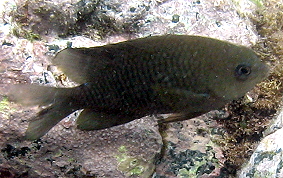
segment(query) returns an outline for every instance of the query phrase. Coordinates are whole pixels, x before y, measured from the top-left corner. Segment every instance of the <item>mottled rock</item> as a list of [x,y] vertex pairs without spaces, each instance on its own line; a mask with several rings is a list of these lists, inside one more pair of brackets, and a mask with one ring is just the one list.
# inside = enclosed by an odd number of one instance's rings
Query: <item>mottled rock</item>
[[[283,130],[281,129],[280,129],[273,134],[263,139],[257,149],[256,149],[247,165],[240,171],[239,176],[240,177],[251,177],[256,178],[267,177],[274,178],[281,177],[283,176],[282,169],[283,165],[282,164],[282,144],[280,144],[280,141],[283,135]],[[279,143],[274,143],[274,142],[278,142]]]
[[42,35],[50,35],[55,33],[60,36],[63,35],[63,36],[70,33],[70,29],[75,25],[76,21],[76,16],[73,15],[77,13],[74,7],[77,2],[72,0],[68,1],[53,1],[35,0],[31,0],[27,1],[24,0],[20,1],[16,1],[17,5],[14,11],[7,15],[9,15],[13,17],[12,21],[17,23],[17,28],[22,29],[27,31],[21,31],[17,29],[14,30],[15,33],[19,33],[18,36],[33,37],[28,35],[32,33]]
[[264,136],[267,136],[282,128],[283,128],[283,110],[282,110],[280,111],[279,111],[277,116],[273,119],[269,126],[264,132]]
[[[162,142],[155,119],[151,118],[146,118],[124,125],[100,131],[88,132],[83,132],[76,129],[75,121],[76,113],[65,119],[53,129],[40,141],[32,143],[21,140],[27,127],[28,120],[34,116],[39,109],[35,107],[24,108],[8,102],[6,98],[1,97],[0,104],[0,144],[1,153],[0,156],[1,163],[0,168],[6,174],[21,176],[24,174],[30,177],[54,177],[59,176],[63,177],[86,176],[111,177],[114,175],[117,177],[148,177],[153,173],[157,156],[160,152]],[[2,73],[1,83],[13,83],[22,82],[42,84],[53,86],[64,85],[57,82],[54,77],[54,71],[47,70],[53,54],[54,46],[50,48],[49,44],[41,42],[31,42],[25,39],[19,39],[8,35],[1,38],[0,43],[4,40],[11,42],[12,46],[2,46],[1,50],[3,51],[1,61],[5,72]],[[83,46],[87,45],[92,47],[95,43],[91,40],[82,37],[73,39],[74,45]],[[59,41],[56,43],[61,49],[67,46],[67,40],[65,41]],[[73,83],[67,82],[69,87]]]
[[[188,1],[184,0],[180,1],[172,0],[154,0],[156,1],[144,0],[140,1],[134,0],[105,0],[101,1],[93,0],[92,1],[84,0],[50,1],[42,1],[34,0],[30,1],[22,0],[17,2],[17,7],[7,11],[2,17],[7,21],[17,25],[13,29],[17,35],[27,38],[37,38],[53,34],[61,36],[74,35],[86,35],[94,39],[111,35],[123,34],[130,38],[152,35],[171,34],[191,34],[208,36],[231,41],[246,45],[256,42],[257,38],[252,26],[249,22],[240,18],[235,9],[233,4],[228,1],[198,1],[192,0]],[[250,11],[254,10],[256,5],[248,1],[241,1],[237,7],[248,7]],[[13,2],[11,0],[8,5],[3,6],[9,8]],[[245,14],[247,8],[240,8]],[[40,36],[32,35],[39,34]]]
[[213,127],[217,127],[216,121],[212,121],[208,114],[197,118],[182,122],[178,122],[169,124],[167,130],[161,131],[163,138],[164,145],[163,156],[157,164],[155,177],[159,178],[164,177],[197,177],[201,178],[210,177],[216,177],[221,175],[220,168],[224,165],[225,159],[220,147],[212,142],[213,134],[212,135]]
[[283,141],[282,143],[283,133],[282,123],[283,115],[283,110],[280,111],[278,116],[274,120],[265,133],[270,134],[263,138],[254,152],[251,157],[249,161],[239,172],[239,178],[260,178],[264,177],[273,178],[283,177]]
[[[66,47],[88,47],[123,41],[131,38],[172,33],[177,34],[189,34],[209,36],[242,44],[249,45],[257,40],[253,27],[239,16],[234,8],[228,1],[162,0],[138,0],[81,0],[49,1],[1,0],[0,6],[0,83],[34,83],[42,85],[67,87],[77,85],[68,79],[52,65],[51,60],[55,53]],[[79,131],[75,125],[76,112],[60,122],[46,135],[36,142],[30,142],[22,140],[29,121],[39,110],[36,106],[25,108],[8,102],[6,97],[0,97],[0,174],[6,177],[114,177],[122,178],[127,177],[174,177],[205,177],[222,176],[221,167],[225,161],[221,149],[211,141],[213,128],[220,126],[207,115],[193,120],[169,124],[167,130],[158,127],[155,117],[147,117],[119,126],[99,131]]]

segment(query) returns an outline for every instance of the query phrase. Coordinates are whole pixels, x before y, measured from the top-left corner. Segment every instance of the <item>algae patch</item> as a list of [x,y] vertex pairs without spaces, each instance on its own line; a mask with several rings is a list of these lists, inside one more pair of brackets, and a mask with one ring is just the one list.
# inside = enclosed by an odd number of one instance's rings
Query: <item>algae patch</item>
[[127,148],[124,146],[120,146],[118,149],[118,154],[115,156],[117,160],[118,164],[118,170],[124,173],[127,177],[131,176],[148,177],[153,173],[154,167],[153,163],[149,163],[144,160],[143,158],[139,158],[138,156],[129,156],[129,154]]
[[30,30],[27,30],[22,27],[18,26],[15,26],[12,30],[12,34],[19,38],[21,37],[28,40],[32,42],[36,40],[40,40],[41,38],[39,34],[35,33]]
[[5,97],[0,101],[0,114],[1,114],[3,118],[8,119],[9,117],[10,111],[11,113],[11,108],[10,108],[8,99]]
[[[189,149],[181,151],[177,150],[177,146],[176,144],[172,142],[168,142],[168,155],[166,159],[162,159],[159,164],[165,165],[164,166],[165,172],[180,178],[195,177],[199,177],[208,175],[218,168],[220,163],[217,160],[215,151],[212,146],[207,145],[206,148],[205,152],[202,152],[198,150]],[[160,176],[162,175],[157,175]]]

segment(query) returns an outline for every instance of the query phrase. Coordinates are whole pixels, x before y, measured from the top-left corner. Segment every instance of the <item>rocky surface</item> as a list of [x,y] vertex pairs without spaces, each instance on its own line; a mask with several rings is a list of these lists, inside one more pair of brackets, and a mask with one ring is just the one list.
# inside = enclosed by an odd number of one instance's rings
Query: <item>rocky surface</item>
[[167,125],[168,128],[160,132],[163,137],[163,143],[162,158],[157,162],[156,167],[155,177],[159,178],[166,177],[197,177],[201,178],[212,177],[219,177],[224,176],[221,170],[223,167],[225,160],[226,160],[220,147],[212,141],[218,135],[213,128],[219,127],[216,122],[211,119],[219,115],[214,112],[210,112],[209,114],[193,119],[184,122],[180,122],[172,123]]
[[[124,35],[128,38],[141,37],[151,35],[172,34],[191,34],[214,37],[231,41],[241,44],[246,45],[256,42],[257,38],[253,27],[248,21],[240,18],[234,6],[240,2],[234,4],[229,1],[225,2],[221,0],[213,1],[205,1],[193,0],[187,1],[183,0],[179,1],[171,0],[153,0],[155,1],[145,0],[140,1],[134,0],[105,0],[101,1],[93,0],[76,0],[54,1],[33,0],[31,1],[19,0],[15,2],[9,0],[7,5],[3,0],[5,11],[3,17],[4,21],[14,25],[13,31],[16,35],[28,38],[39,38],[45,36],[57,35],[63,37],[74,35],[85,35],[93,39],[109,36]],[[246,13],[246,9],[255,9],[256,5],[248,1],[241,1],[241,11]]]
[[[9,83],[33,83],[52,86],[70,86],[77,85],[70,81],[49,62],[56,52],[68,46],[77,47],[85,47],[101,45],[149,35],[174,34],[193,34],[213,37],[245,45],[249,45],[256,42],[258,38],[251,23],[239,16],[232,3],[228,1],[166,0],[143,1],[131,0],[104,0],[100,1],[82,0],[49,1],[37,0],[28,1],[20,0],[10,1],[2,0],[0,4],[0,63],[0,84]],[[21,139],[27,127],[29,119],[40,109],[36,107],[25,108],[9,102],[1,95],[0,106],[0,175],[6,177],[141,177],[154,177],[158,178],[169,177],[228,177],[223,170],[225,158],[220,148],[212,141],[219,132],[214,131],[220,126],[211,119],[216,116],[211,114],[192,120],[170,124],[165,128],[159,128],[155,118],[146,117],[127,124],[99,131],[84,132],[77,129],[74,122],[76,113],[69,116],[59,123],[45,136],[35,142],[29,142]],[[245,7],[251,9],[257,6],[249,1],[246,1]]]
[[283,110],[281,110],[276,118],[266,131],[267,136],[263,139],[255,150],[251,157],[249,161],[239,172],[239,178],[260,178],[264,177],[273,178],[283,177],[283,144],[282,140],[283,134]]

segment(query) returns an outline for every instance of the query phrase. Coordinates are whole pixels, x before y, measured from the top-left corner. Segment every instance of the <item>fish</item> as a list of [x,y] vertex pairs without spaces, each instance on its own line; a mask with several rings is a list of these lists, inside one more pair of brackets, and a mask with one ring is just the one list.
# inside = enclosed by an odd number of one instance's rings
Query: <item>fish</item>
[[70,88],[62,88],[43,86],[32,84],[6,84],[4,95],[8,97],[11,102],[16,102],[26,106],[38,105],[43,109],[32,118],[25,134],[25,138],[29,140],[35,140],[40,138],[65,117],[78,110],[82,110],[76,121],[77,128],[83,130],[99,130],[127,123],[145,116],[164,114],[173,114],[158,122],[165,123],[187,120],[199,116],[212,110],[219,109],[229,102],[243,96],[268,75],[269,67],[261,61],[253,50],[247,47],[208,37],[185,35],[164,35],[162,36],[152,36],[101,46],[85,48],[66,48],[59,52],[54,58],[52,62],[72,80],[78,83],[78,86]]

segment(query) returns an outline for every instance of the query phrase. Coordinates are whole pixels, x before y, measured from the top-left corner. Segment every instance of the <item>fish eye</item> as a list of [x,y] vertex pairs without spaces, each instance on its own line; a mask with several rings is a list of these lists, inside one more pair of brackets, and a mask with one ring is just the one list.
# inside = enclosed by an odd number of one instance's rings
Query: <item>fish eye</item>
[[235,70],[235,75],[238,79],[242,80],[246,80],[247,78],[251,73],[251,67],[247,65],[243,64],[241,64],[237,66]]

